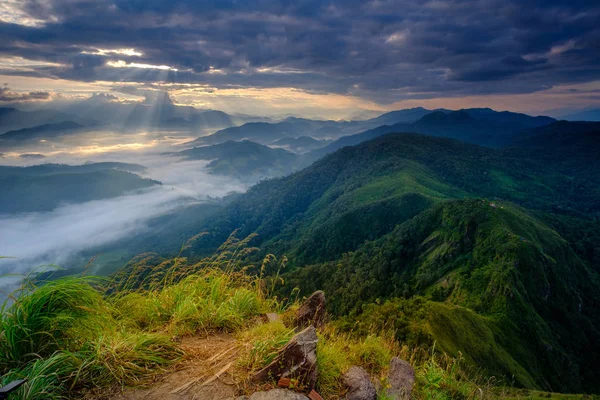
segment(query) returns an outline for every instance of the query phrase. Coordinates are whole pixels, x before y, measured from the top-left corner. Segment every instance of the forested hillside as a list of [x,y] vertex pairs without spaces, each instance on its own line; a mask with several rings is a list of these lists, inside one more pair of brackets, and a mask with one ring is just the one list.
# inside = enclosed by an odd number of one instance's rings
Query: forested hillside
[[0,185],[2,189],[2,195],[0,199],[0,213],[9,213],[39,211],[50,211],[62,204],[71,203],[78,203],[115,197],[131,191],[141,189],[160,184],[156,181],[143,178],[131,171],[139,172],[143,171],[143,167],[135,164],[117,163],[96,163],[77,166],[50,164],[28,167],[0,167]]
[[330,311],[339,316],[361,314],[363,305],[395,299],[380,311],[375,304],[364,320],[408,300],[406,315],[397,317],[399,339],[430,345],[435,341],[448,353],[462,352],[471,364],[523,386],[566,391],[594,390],[592,367],[599,353],[598,299],[600,295],[594,255],[581,250],[581,237],[567,227],[579,224],[591,232],[597,217],[599,188],[587,174],[588,169],[566,170],[558,163],[548,163],[546,158],[524,157],[526,150],[493,150],[453,140],[413,134],[389,134],[353,147],[344,148],[292,176],[260,183],[206,222],[201,229],[207,232],[188,251],[190,256],[206,253],[236,228],[241,236],[257,232],[254,242],[264,252],[287,255],[291,271],[283,275],[286,284],[280,293],[285,296],[297,286],[307,293],[322,288],[333,294]]

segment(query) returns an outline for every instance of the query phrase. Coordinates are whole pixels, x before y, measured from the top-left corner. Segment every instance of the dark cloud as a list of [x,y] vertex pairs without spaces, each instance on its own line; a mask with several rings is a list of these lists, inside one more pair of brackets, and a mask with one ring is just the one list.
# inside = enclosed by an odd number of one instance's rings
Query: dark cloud
[[20,93],[12,91],[6,86],[0,88],[0,102],[8,102],[12,103],[17,102],[46,100],[50,98],[50,93],[41,91],[37,92]]
[[[33,19],[47,22],[37,27],[0,23],[0,53],[63,65],[34,68],[37,75],[84,81],[204,83],[217,87],[296,87],[311,91],[355,94],[384,102],[407,98],[489,93],[528,93],[561,84],[587,82],[600,79],[600,3],[591,1],[493,0],[372,0],[316,1],[312,0],[204,1],[119,0],[108,2],[85,0],[23,0],[21,8]],[[111,67],[109,62],[133,63],[172,67],[173,70]],[[110,53],[94,54],[95,49],[135,49],[144,55]],[[31,70],[20,73],[31,76]]]
[[19,157],[25,159],[41,159],[46,157],[45,155],[38,153],[22,153],[24,154],[20,154]]

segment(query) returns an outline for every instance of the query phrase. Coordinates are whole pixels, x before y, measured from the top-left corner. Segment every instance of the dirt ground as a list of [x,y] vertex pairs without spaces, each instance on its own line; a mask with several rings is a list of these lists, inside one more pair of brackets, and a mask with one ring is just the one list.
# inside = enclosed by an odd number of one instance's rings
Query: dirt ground
[[225,333],[204,338],[200,337],[183,338],[181,345],[187,356],[185,361],[177,365],[175,369],[160,376],[154,384],[147,388],[126,388],[118,393],[105,394],[93,399],[98,400],[215,400],[232,399],[236,398],[239,392],[239,384],[236,380],[235,363],[243,346],[232,336]]

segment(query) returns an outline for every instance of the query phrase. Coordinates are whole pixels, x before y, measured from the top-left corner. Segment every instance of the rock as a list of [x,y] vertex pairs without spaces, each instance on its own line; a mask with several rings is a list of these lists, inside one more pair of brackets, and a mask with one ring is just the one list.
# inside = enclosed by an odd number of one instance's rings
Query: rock
[[373,385],[367,372],[362,367],[353,366],[344,374],[343,378],[344,382],[349,389],[346,399],[349,400],[376,400],[377,397],[377,393]]
[[324,292],[319,290],[315,292],[309,297],[305,301],[296,312],[296,316],[294,324],[297,328],[303,328],[310,325],[313,325],[318,328],[325,323],[325,296]]
[[412,366],[407,362],[396,357],[391,360],[388,376],[388,382],[390,387],[387,391],[388,396],[396,400],[410,399],[411,394],[415,379],[415,372]]
[[308,397],[300,393],[285,389],[273,389],[273,390],[257,392],[254,393],[250,396],[246,396],[238,397],[237,400],[308,400]]
[[281,320],[280,316],[276,313],[266,313],[265,316],[268,322],[277,322],[281,321]]
[[254,374],[251,379],[255,382],[264,382],[272,380],[278,381],[282,378],[288,378],[297,379],[299,383],[309,389],[313,388],[316,382],[317,376],[317,364],[316,349],[317,341],[316,330],[314,326],[310,326],[295,335],[278,354],[272,362],[267,366]]

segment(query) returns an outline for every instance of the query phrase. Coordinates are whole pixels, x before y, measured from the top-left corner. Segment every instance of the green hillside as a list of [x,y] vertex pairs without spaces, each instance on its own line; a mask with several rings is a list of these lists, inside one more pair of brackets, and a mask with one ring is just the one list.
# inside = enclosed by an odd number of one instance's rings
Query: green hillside
[[[255,232],[259,235],[257,243],[264,245],[266,251],[285,252],[294,260],[300,253],[307,253],[298,259],[303,263],[334,259],[367,239],[374,239],[390,231],[399,223],[415,215],[436,201],[446,198],[485,197],[506,199],[529,209],[554,212],[559,207],[561,215],[570,215],[585,219],[590,208],[595,206],[600,198],[600,188],[589,184],[585,177],[563,174],[547,166],[549,162],[537,163],[522,156],[463,143],[455,140],[412,134],[390,134],[353,147],[346,147],[326,157],[307,168],[287,177],[260,183],[201,228],[211,233],[194,249],[199,253],[210,251],[237,228],[243,236]],[[307,242],[314,240],[324,245],[322,239],[312,239],[323,235],[336,242],[322,254],[310,252]],[[347,232],[343,222],[350,220],[355,232]],[[401,202],[410,206],[397,207]],[[308,246],[306,251],[299,250],[302,246]],[[587,187],[583,197],[581,187]]]
[[[297,269],[285,277],[289,289],[298,286],[307,292],[320,287],[334,297],[330,310],[337,315],[350,314],[363,325],[378,320],[375,316],[394,307],[404,308],[406,300],[395,300],[382,308],[367,304],[391,298],[421,298],[428,299],[406,314],[405,320],[396,327],[400,339],[432,344],[436,340],[441,349],[457,357],[459,351],[469,360],[492,375],[514,378],[518,385],[563,391],[595,387],[592,370],[594,360],[599,356],[600,320],[597,313],[600,295],[597,277],[590,272],[558,234],[510,203],[475,199],[441,202],[378,240],[366,244],[336,261]],[[380,322],[393,324],[397,317],[389,315]]]
[[[201,230],[208,232],[185,253],[192,257],[208,252],[236,228],[240,235],[258,234],[252,243],[261,247],[262,253],[286,255],[291,271],[282,276],[286,284],[279,294],[287,295],[297,286],[305,293],[321,288],[331,294],[330,311],[339,316],[350,315],[362,321],[361,307],[391,299],[424,298],[425,305],[406,317],[400,338],[414,337],[417,343],[437,346],[457,357],[459,351],[471,365],[520,386],[566,391],[597,390],[592,370],[599,353],[599,281],[593,266],[595,254],[580,250],[588,245],[572,226],[585,226],[585,232],[597,232],[593,209],[598,187],[581,171],[571,174],[558,170],[554,165],[524,157],[522,152],[492,150],[447,139],[411,134],[392,134],[340,150],[294,175],[258,184],[204,223]],[[588,188],[582,197],[580,187]]]
[[[286,177],[267,180],[252,187],[248,192],[205,210],[190,208],[178,217],[166,216],[153,221],[154,234],[125,242],[124,253],[138,250],[151,243],[155,252],[139,255],[118,271],[105,291],[108,303],[126,305],[127,312],[121,323],[130,334],[194,334],[219,331],[221,318],[233,318],[225,329],[247,330],[242,336],[258,342],[246,365],[259,368],[270,354],[290,337],[284,326],[275,332],[249,326],[248,318],[270,309],[285,310],[298,296],[325,289],[331,319],[326,332],[322,332],[325,371],[319,389],[332,396],[342,394],[341,373],[356,360],[367,361],[351,354],[375,339],[378,364],[368,371],[379,375],[391,351],[403,354],[419,367],[417,398],[497,398],[522,396],[509,387],[523,388],[544,397],[538,390],[591,394],[600,391],[596,369],[600,354],[600,284],[597,261],[598,184],[586,168],[571,168],[528,153],[528,148],[495,150],[448,139],[412,134],[391,134],[335,152],[303,170]],[[227,308],[222,311],[200,308],[201,300],[188,301],[179,291],[186,282],[211,282],[203,275],[217,265],[230,276],[242,270],[254,279],[251,287],[266,303],[241,317]],[[196,233],[203,233],[184,243],[175,259],[164,258],[163,248],[175,246]],[[30,368],[9,358],[3,369]],[[106,382],[128,382],[132,379],[106,378]],[[232,265],[227,257],[241,257]],[[95,343],[93,334],[85,340]],[[119,292],[128,300],[123,304]]]
[[250,179],[259,180],[265,177],[283,176],[292,172],[296,164],[296,155],[283,149],[275,149],[246,140],[238,142],[230,141],[210,146],[197,147],[179,152],[174,154],[182,157],[186,160],[211,160],[207,167],[212,174],[231,176],[241,179]]
[[2,192],[0,199],[0,213],[7,213],[41,211],[49,211],[65,203],[80,203],[93,200],[105,199],[119,196],[131,191],[150,187],[161,183],[156,181],[142,178],[138,175],[128,171],[141,171],[143,167],[132,164],[110,163],[99,163],[77,166],[71,166],[50,164],[28,167],[0,167],[0,185]]

